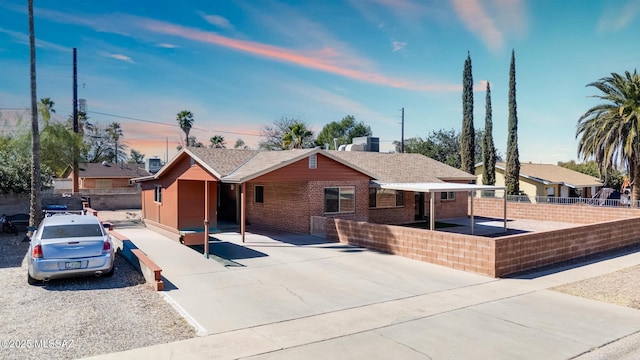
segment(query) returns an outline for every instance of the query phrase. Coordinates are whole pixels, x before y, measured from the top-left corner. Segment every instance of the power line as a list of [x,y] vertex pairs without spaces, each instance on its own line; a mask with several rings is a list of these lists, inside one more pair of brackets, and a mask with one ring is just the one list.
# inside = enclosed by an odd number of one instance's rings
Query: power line
[[[130,120],[143,122],[156,124],[175,127],[179,128],[179,124],[170,124],[162,122],[155,121],[125,116],[92,111],[86,111],[89,113],[101,115],[111,117],[126,119]],[[206,132],[225,133],[238,135],[255,136],[262,136],[258,134],[245,133],[228,131],[218,130],[213,130],[209,129],[209,130],[198,127],[191,127],[194,129]]]

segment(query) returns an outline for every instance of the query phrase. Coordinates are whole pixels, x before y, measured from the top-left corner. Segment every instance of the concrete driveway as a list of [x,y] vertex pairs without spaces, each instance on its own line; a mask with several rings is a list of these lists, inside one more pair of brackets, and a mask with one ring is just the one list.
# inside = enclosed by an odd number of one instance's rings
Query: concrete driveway
[[99,358],[168,359],[177,356],[193,359],[275,358],[280,359],[389,359],[569,359],[640,331],[640,311],[557,293],[546,289],[553,286],[640,264],[640,253],[633,254],[577,268],[520,279],[496,279],[336,243],[327,243],[323,239],[299,234],[275,233],[247,234],[247,243],[241,243],[238,233],[216,234],[217,241],[211,241],[211,251],[219,256],[208,259],[191,249],[146,229],[121,229],[120,233],[128,237],[163,269],[167,298],[190,319],[204,337],[106,355]]

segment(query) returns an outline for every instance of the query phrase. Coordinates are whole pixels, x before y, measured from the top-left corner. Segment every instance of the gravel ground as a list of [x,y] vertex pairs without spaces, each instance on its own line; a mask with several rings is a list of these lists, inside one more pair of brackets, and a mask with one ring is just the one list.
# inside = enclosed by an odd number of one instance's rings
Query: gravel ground
[[[196,337],[195,329],[184,320],[169,304],[160,293],[155,292],[145,283],[142,275],[118,254],[115,260],[115,275],[110,278],[97,278],[93,277],[50,281],[44,286],[28,286],[27,281],[25,255],[28,249],[28,242],[22,242],[23,237],[0,233],[0,298],[3,305],[0,309],[0,359],[71,359],[176,341]],[[136,226],[136,217],[126,213],[113,217],[123,226]]]
[[636,309],[640,309],[640,285],[637,283],[640,278],[640,265],[607,274],[556,287],[551,289],[564,293],[591,299],[615,304]]

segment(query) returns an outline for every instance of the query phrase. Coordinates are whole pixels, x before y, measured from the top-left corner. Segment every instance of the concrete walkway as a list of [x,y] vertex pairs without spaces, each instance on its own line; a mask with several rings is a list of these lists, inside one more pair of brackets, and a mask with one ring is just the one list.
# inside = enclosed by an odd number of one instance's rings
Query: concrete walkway
[[202,337],[94,357],[98,359],[235,359],[239,358],[272,359],[570,359],[607,344],[640,332],[640,311],[554,292],[547,288],[640,264],[640,252],[548,274],[537,274],[520,279],[496,279],[335,243],[326,243],[323,239],[303,235],[272,233],[265,235],[249,234],[244,245],[236,233],[216,234],[217,241],[211,242],[211,250],[222,258],[207,258],[193,250],[145,229],[118,229],[162,267],[166,290],[163,294],[194,323]]

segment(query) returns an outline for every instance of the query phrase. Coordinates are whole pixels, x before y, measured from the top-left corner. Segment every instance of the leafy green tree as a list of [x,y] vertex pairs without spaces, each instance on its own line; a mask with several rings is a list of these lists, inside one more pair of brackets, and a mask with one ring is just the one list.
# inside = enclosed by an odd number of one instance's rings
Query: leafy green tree
[[73,163],[74,148],[80,149],[84,149],[85,145],[81,135],[74,133],[62,123],[51,122],[42,132],[41,137],[41,163],[51,169],[56,176],[62,176],[67,167]]
[[250,149],[240,137],[239,139],[237,139],[235,144],[234,145],[234,149]]
[[293,118],[283,117],[273,122],[273,124],[266,125],[261,132],[262,139],[259,143],[259,148],[266,150],[283,150],[291,148],[300,144],[302,148],[309,148],[314,147],[313,133],[308,130],[306,124],[303,122]]
[[601,173],[606,173],[626,166],[632,188],[631,199],[635,205],[640,198],[640,187],[637,183],[640,175],[640,77],[635,69],[633,73],[626,71],[624,75],[615,73],[587,85],[598,89],[602,94],[592,96],[605,102],[588,109],[580,118],[577,125],[576,138],[579,138],[578,154],[585,159],[594,159],[598,165]]
[[505,179],[506,191],[508,195],[519,195],[519,182],[520,166],[518,144],[518,137],[517,133],[518,125],[517,113],[516,94],[515,52],[513,49],[512,54],[510,67],[509,88],[509,106],[508,129],[507,157],[505,173]]
[[460,168],[465,172],[473,174],[475,173],[475,142],[475,137],[473,119],[473,86],[472,67],[470,55],[469,53],[464,65],[463,78],[463,91],[462,95],[463,105],[463,115],[462,128],[460,138],[460,150],[461,164]]
[[177,114],[176,120],[182,130],[185,134],[185,146],[192,146],[189,142],[190,139],[189,134],[194,122],[194,117],[191,112],[187,110],[183,110]]
[[30,76],[31,110],[31,161],[30,176],[31,184],[30,188],[31,192],[30,197],[30,215],[29,226],[36,226],[42,220],[41,205],[42,197],[41,192],[42,184],[42,180],[41,176],[42,172],[40,161],[40,142],[37,106],[36,69],[36,55],[33,4],[33,0],[28,0],[29,43],[30,45]]
[[351,144],[354,137],[371,136],[372,132],[370,126],[366,125],[362,122],[357,122],[354,116],[350,115],[347,115],[339,122],[334,121],[324,126],[322,130],[319,133],[315,142],[317,146],[324,146],[329,143],[329,149],[333,148],[337,150],[334,143],[334,139],[337,139],[338,145]]
[[282,145],[283,149],[299,149],[313,147],[313,132],[307,129],[306,125],[300,122],[296,122],[290,126],[287,131],[283,136],[282,141]]
[[212,148],[226,148],[226,143],[224,137],[221,135],[215,135],[210,138],[210,143],[209,147]]
[[83,138],[84,140],[83,146],[80,151],[83,162],[93,163],[105,161],[113,161],[114,155],[112,142],[107,132],[107,128],[99,124],[95,124],[90,127],[86,128]]
[[50,122],[51,114],[56,112],[54,108],[55,102],[48,97],[46,98],[41,98],[38,104],[38,112],[41,117],[43,121],[44,128],[48,127]]
[[496,153],[492,133],[492,116],[491,93],[489,81],[487,82],[486,91],[486,110],[484,134],[482,144],[482,151],[483,173],[482,183],[485,185],[495,185],[496,178],[495,177]]
[[[26,133],[16,138],[5,136],[0,136],[0,194],[23,193],[28,193],[32,191],[33,181],[31,180],[30,169],[32,165],[32,158],[30,146],[31,141],[31,133]],[[43,163],[38,174],[40,178],[38,182],[40,185],[39,191],[52,186],[52,171]]]
[[[419,137],[405,139],[405,153],[419,153],[426,156],[456,168],[460,168],[461,161],[460,152],[460,133],[452,129],[447,130],[441,129],[431,133],[426,140]],[[476,147],[475,151],[476,157],[475,161],[478,162],[482,161],[481,156],[481,146],[484,135],[484,130],[479,130],[475,132],[476,138],[474,142]],[[396,152],[400,152],[400,141],[394,141]],[[502,157],[496,149],[496,160],[501,161]]]
[[129,157],[128,163],[135,164],[143,164],[145,163],[144,158],[145,158],[145,154],[143,154],[139,151],[135,149],[131,149]]
[[113,163],[118,163],[120,159],[119,153],[118,142],[119,140],[124,134],[120,124],[121,123],[115,122],[109,124],[106,130],[107,136],[114,142],[113,153]]

